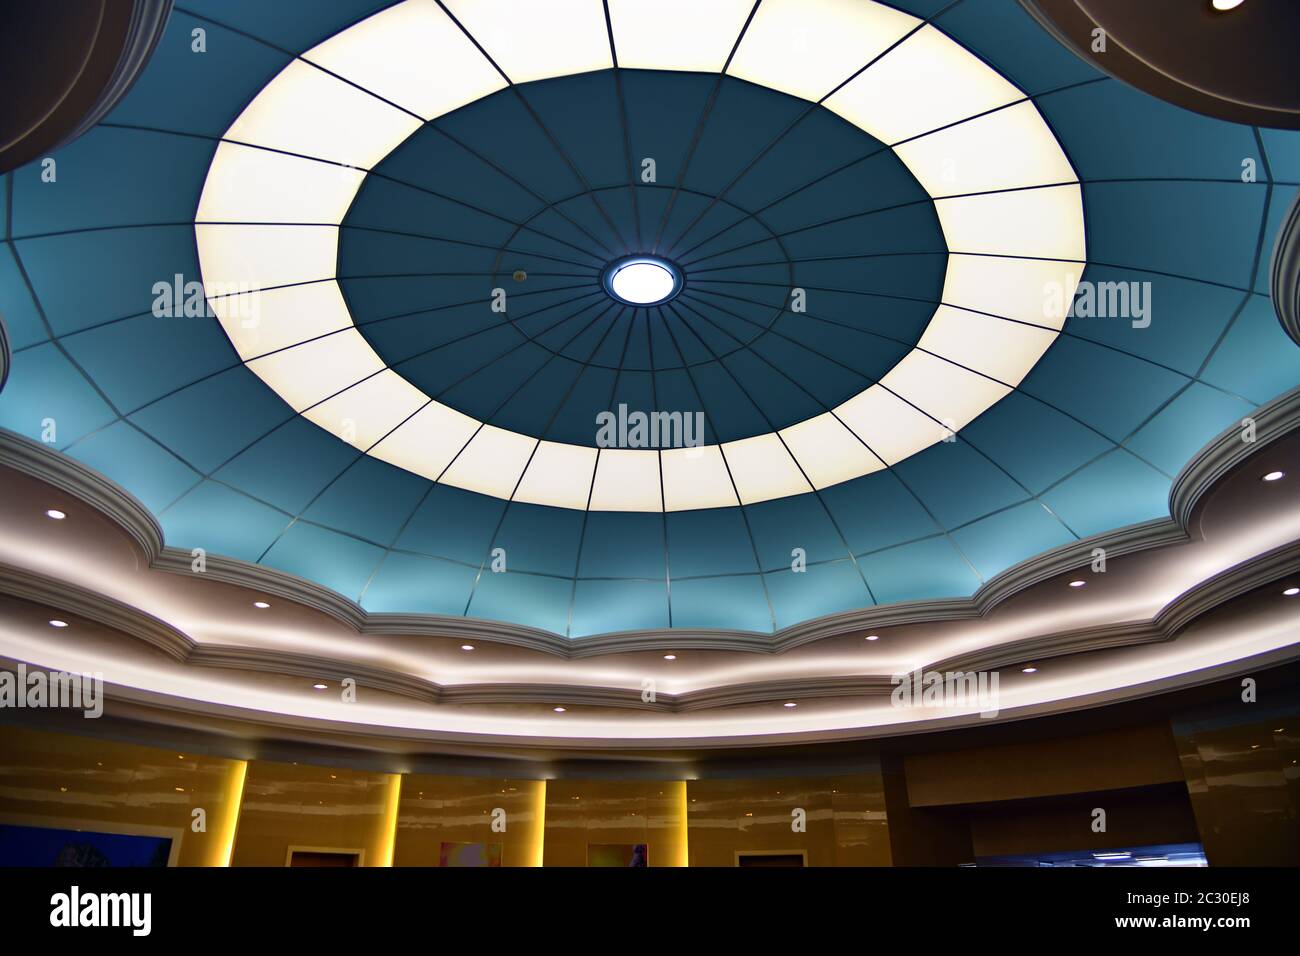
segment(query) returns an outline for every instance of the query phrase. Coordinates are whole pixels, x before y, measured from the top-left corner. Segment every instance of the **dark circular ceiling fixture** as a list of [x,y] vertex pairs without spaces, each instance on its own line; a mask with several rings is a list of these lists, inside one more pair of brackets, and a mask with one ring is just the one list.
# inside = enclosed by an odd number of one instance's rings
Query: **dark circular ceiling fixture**
[[11,93],[0,116],[0,172],[17,168],[79,137],[105,117],[128,92],[146,66],[165,29],[172,9],[172,0],[67,0],[58,4],[32,3],[6,4],[0,11],[0,85]]
[[1260,0],[1232,5],[1209,0],[1200,3],[1176,0],[1021,0],[1022,5],[1065,45],[1091,65],[1143,91],[1187,109],[1234,122],[1290,129],[1300,128],[1300,60],[1295,55],[1295,37],[1300,34],[1300,5],[1290,0]]

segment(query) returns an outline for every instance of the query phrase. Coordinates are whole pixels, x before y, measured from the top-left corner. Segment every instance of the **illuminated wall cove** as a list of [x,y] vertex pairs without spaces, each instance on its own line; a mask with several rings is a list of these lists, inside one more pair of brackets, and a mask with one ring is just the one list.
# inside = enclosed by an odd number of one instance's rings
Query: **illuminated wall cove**
[[[339,766],[233,760],[10,727],[0,739],[0,865],[64,866],[73,854],[104,854],[104,865],[236,866],[561,867],[638,866],[664,867],[953,865],[1073,851],[1085,857],[1115,847],[1196,847],[1211,864],[1286,864],[1295,862],[1294,798],[1287,771],[1300,751],[1290,716],[1269,715],[1250,723],[1204,708],[1178,720],[1042,741],[893,758],[864,755],[830,772],[710,774],[700,779],[538,779],[360,771]],[[1104,834],[1088,828],[1092,807],[1109,807],[1115,821]],[[135,839],[149,841],[149,857],[139,860]],[[1234,793],[1242,785],[1253,789],[1244,804]]]

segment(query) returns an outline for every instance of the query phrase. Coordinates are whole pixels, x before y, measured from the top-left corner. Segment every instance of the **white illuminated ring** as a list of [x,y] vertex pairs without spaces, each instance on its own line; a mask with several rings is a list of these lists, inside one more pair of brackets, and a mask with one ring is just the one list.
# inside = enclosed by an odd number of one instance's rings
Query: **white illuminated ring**
[[444,0],[459,26],[435,2],[405,0],[326,40],[283,69],[235,120],[216,150],[195,217],[199,261],[214,310],[243,362],[301,415],[374,457],[432,480],[500,498],[574,509],[659,512],[734,506],[809,492],[881,470],[923,450],[965,426],[1016,387],[1058,335],[1087,254],[1081,192],[1075,170],[1031,99],[989,66],[932,25],[873,0],[764,0],[746,29],[752,0],[608,0],[620,68],[720,72],[744,28],[727,74],[810,101],[824,106],[892,148],[932,198],[950,252],[941,302],[916,347],[876,383],[834,409],[782,430],[718,445],[672,450],[604,449],[542,440],[485,424],[433,400],[386,365],[356,328],[335,278],[339,226],[367,172],[427,121],[504,88],[507,83],[465,32],[470,33],[514,83],[613,68],[602,0]]

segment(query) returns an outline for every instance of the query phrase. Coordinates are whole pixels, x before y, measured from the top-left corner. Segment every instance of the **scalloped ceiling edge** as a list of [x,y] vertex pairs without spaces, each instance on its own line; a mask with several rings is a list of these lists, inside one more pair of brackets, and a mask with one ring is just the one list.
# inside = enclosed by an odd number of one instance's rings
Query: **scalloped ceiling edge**
[[[106,625],[144,643],[183,664],[319,679],[353,678],[361,686],[435,704],[502,704],[537,703],[621,707],[672,713],[789,699],[806,700],[854,696],[887,696],[894,687],[889,675],[816,676],[717,686],[677,695],[662,692],[651,705],[642,701],[639,689],[552,683],[478,683],[467,685],[445,685],[389,668],[289,652],[199,643],[178,629],[117,600],[27,569],[0,564],[0,592],[20,600],[52,605]],[[1036,636],[922,664],[922,670],[955,671],[987,671],[1024,662],[1172,640],[1194,621],[1255,589],[1300,570],[1300,541],[1261,554],[1211,577],[1175,598],[1148,621],[1131,621]]]
[[[715,629],[668,629],[617,632],[573,639],[519,624],[425,614],[371,613],[336,591],[291,574],[238,559],[209,554],[204,577],[283,598],[331,616],[361,634],[429,636],[484,640],[546,652],[569,660],[605,654],[678,649],[684,640],[701,650],[779,653],[819,640],[868,629],[979,618],[1010,597],[1042,581],[1092,562],[1093,548],[1105,548],[1108,557],[1117,557],[1191,539],[1198,532],[1193,521],[1199,502],[1224,475],[1273,442],[1300,429],[1300,386],[1259,407],[1254,414],[1256,441],[1242,442],[1239,426],[1232,425],[1204,446],[1178,473],[1169,491],[1170,516],[1096,534],[1033,556],[989,579],[970,597],[910,601],[850,610],[795,624],[771,634]],[[135,541],[153,569],[191,575],[191,552],[165,545],[162,527],[140,500],[108,478],[63,453],[6,429],[0,429],[0,463],[62,490],[115,523]]]

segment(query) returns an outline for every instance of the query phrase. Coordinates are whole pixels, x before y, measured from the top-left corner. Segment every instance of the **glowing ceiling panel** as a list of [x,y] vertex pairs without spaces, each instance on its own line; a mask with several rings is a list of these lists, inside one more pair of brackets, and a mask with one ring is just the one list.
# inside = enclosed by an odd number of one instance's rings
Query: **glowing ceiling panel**
[[857,3],[847,0],[766,0],[760,5],[728,70],[729,74],[817,103],[922,23],[914,17],[878,3]]
[[446,6],[514,84],[612,67],[608,33],[601,0],[548,0],[547,4],[527,0],[446,0]]
[[305,59],[426,119],[433,119],[502,88],[507,84],[466,35],[433,0],[407,0],[366,19],[303,54]]
[[[896,463],[951,435],[1002,398],[1032,368],[1056,336],[1086,252],[1081,192],[1073,169],[1038,110],[1009,82],[942,32],[886,5],[868,2],[766,0],[751,19],[748,2],[644,4],[615,0],[608,29],[598,0],[570,0],[544,5],[504,0],[452,0],[446,5],[406,0],[323,42],[297,61],[272,80],[234,122],[226,138],[267,148],[222,143],[213,157],[195,229],[203,273],[222,325],[248,366],[306,417],[357,447],[426,478],[502,498],[582,511],[675,511],[756,503],[845,482]],[[941,302],[916,348],[875,384],[835,408],[775,431],[698,449],[601,448],[539,440],[446,408],[391,369],[355,331],[335,280],[339,228],[365,174],[419,125],[418,116],[430,118],[488,95],[505,84],[489,58],[515,83],[609,68],[611,30],[624,67],[669,70],[718,70],[743,32],[730,74],[815,102],[842,84],[825,105],[888,144],[932,197],[950,254]],[[668,24],[691,35],[678,44],[667,35]],[[260,318],[250,323],[245,308],[256,305]]]
[[619,65],[624,68],[717,72],[722,69],[753,7],[752,0],[713,0],[707,4],[694,0],[611,0],[608,4]]

